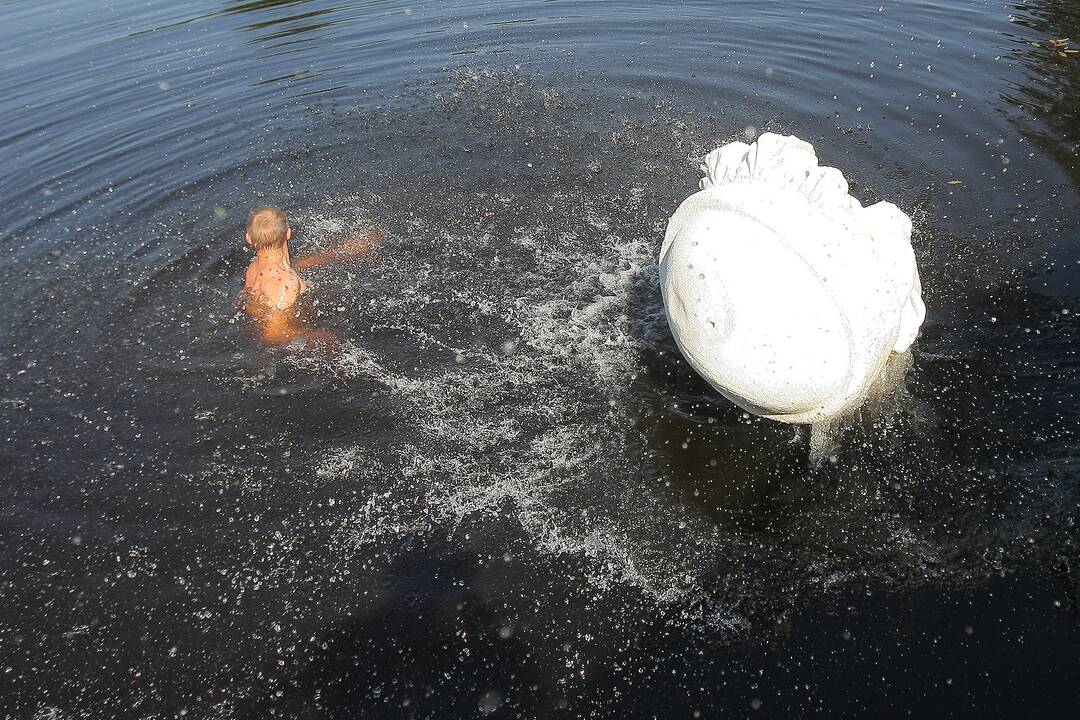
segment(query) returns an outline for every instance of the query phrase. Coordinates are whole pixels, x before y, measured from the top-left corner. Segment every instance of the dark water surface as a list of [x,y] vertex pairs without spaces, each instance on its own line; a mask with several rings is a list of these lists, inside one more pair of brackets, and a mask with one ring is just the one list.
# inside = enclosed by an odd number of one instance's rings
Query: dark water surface
[[[1074,717],[1080,696],[1080,408],[1080,155],[1080,57],[1048,41],[1080,37],[1080,6],[1072,0],[824,0],[444,2],[6,0],[0,4],[1,285],[7,294],[0,325],[0,718],[363,718]],[[789,427],[747,417],[711,392],[678,357],[660,306],[655,257],[668,215],[695,187],[699,157],[720,143],[768,129],[803,136],[848,176],[860,200],[891,199],[911,214],[929,313],[897,411],[848,435],[830,464],[808,467],[806,440]],[[373,262],[313,271],[309,317],[342,338],[336,356],[264,349],[234,304],[248,255],[240,240],[247,209],[269,201],[290,211],[300,253],[375,223],[389,238]]]

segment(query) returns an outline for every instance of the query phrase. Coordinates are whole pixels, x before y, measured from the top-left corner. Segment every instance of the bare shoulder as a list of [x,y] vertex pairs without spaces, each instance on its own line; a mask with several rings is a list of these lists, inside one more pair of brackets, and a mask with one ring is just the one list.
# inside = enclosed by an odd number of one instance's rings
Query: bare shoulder
[[245,273],[244,287],[250,290],[254,287],[255,281],[259,274],[259,268],[257,264],[253,262],[248,267]]
[[296,274],[284,274],[270,279],[266,286],[264,293],[274,306],[279,309],[286,309],[295,304],[302,292],[302,282]]

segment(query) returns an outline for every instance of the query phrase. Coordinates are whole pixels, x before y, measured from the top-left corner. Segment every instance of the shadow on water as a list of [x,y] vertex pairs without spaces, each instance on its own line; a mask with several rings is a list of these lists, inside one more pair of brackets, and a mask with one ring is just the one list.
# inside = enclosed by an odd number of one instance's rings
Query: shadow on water
[[[672,623],[665,609],[633,595],[604,593],[585,581],[592,574],[586,563],[537,554],[527,537],[502,525],[472,521],[458,528],[454,538],[424,538],[377,571],[358,572],[354,581],[366,590],[347,615],[302,640],[310,659],[302,671],[275,674],[270,698],[230,706],[234,716],[251,720],[270,717],[321,718],[608,717],[639,718],[755,716],[769,718],[803,717],[826,710],[831,717],[893,717],[898,706],[916,717],[946,717],[981,710],[991,714],[1060,717],[1055,695],[1080,680],[1072,655],[1078,632],[1065,608],[1035,625],[1024,620],[1031,607],[1049,604],[1056,591],[1029,577],[992,580],[988,591],[923,589],[895,594],[880,593],[869,585],[840,593],[796,616],[782,615],[776,619],[778,633],[770,642],[717,644],[690,623]],[[1015,661],[1013,680],[1032,690],[1029,696],[995,679],[996,659],[1004,655]],[[497,541],[501,556],[460,539],[478,536]],[[566,612],[567,604],[587,614],[586,623]]]

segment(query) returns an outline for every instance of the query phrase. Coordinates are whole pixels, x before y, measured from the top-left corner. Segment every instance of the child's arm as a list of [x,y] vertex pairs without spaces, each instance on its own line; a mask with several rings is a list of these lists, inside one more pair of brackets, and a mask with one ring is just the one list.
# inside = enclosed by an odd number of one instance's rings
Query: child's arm
[[293,266],[297,269],[303,269],[320,266],[336,262],[360,258],[370,254],[371,250],[383,240],[383,234],[376,229],[359,239],[349,237],[336,248],[327,252],[300,258],[292,262]]

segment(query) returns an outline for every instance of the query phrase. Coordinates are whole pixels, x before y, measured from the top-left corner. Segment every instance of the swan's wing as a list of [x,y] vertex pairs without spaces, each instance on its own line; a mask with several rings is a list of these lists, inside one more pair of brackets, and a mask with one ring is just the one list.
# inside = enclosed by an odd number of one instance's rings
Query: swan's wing
[[865,209],[862,214],[863,222],[873,237],[874,249],[885,269],[887,281],[901,306],[898,333],[894,347],[894,352],[904,352],[911,346],[925,317],[925,307],[921,298],[921,285],[915,258],[910,239],[912,227],[910,218],[892,203],[880,202]]

